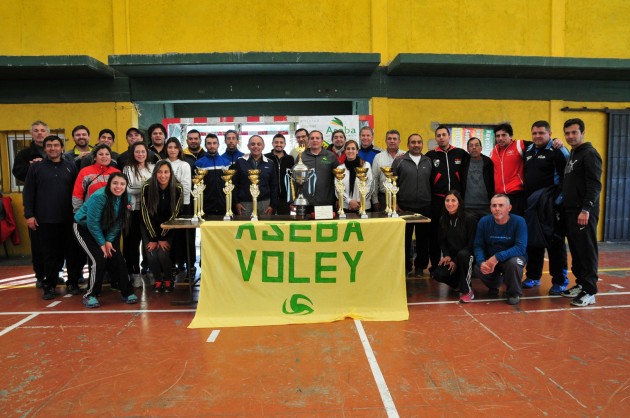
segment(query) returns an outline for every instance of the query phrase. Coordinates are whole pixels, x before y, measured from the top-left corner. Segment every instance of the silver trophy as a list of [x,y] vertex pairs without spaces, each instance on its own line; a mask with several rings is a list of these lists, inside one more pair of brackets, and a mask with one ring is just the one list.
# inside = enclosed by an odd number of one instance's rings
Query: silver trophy
[[312,168],[309,169],[302,161],[301,155],[301,151],[298,156],[298,161],[292,169],[287,169],[286,176],[287,180],[291,182],[291,186],[296,185],[295,188],[291,187],[292,195],[295,196],[295,189],[297,189],[298,196],[294,200],[294,204],[296,207],[296,215],[297,219],[305,219],[306,206],[310,203],[308,201],[304,196],[304,186],[313,180],[313,184],[308,186],[314,188],[316,179],[315,170]]

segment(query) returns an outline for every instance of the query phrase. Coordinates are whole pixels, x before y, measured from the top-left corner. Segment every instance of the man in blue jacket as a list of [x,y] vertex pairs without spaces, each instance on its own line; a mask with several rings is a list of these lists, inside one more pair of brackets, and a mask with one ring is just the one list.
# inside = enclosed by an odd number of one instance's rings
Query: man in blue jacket
[[475,268],[474,266],[475,276],[479,277],[489,289],[489,296],[498,296],[500,286],[503,280],[506,285],[507,303],[511,305],[519,304],[522,293],[521,284],[524,268],[527,261],[527,228],[524,218],[517,215],[510,214],[511,206],[509,198],[503,194],[496,194],[491,201],[491,214],[484,217],[479,221],[474,242]]

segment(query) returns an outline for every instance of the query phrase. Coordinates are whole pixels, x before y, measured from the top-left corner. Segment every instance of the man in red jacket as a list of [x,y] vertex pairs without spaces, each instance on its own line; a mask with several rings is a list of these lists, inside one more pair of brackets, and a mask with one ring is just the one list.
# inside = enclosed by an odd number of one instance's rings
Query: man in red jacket
[[494,128],[496,144],[491,153],[490,157],[494,165],[495,193],[501,193],[508,196],[512,205],[511,213],[523,216],[525,207],[524,194],[524,161],[523,157],[525,150],[528,145],[522,140],[513,140],[513,129],[511,125],[507,123],[503,123]]

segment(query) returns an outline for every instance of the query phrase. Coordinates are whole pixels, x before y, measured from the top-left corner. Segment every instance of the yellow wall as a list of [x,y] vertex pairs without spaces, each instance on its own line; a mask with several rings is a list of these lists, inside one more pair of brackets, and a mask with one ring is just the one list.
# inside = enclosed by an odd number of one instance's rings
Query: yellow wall
[[0,55],[89,55],[106,63],[109,54],[143,54],[254,51],[287,51],[376,52],[382,54],[383,63],[387,64],[399,53],[429,53],[630,58],[630,3],[626,0],[374,0],[183,0],[176,2],[164,0],[56,0],[42,1],[15,0],[1,2],[0,11],[6,17],[0,37]]
[[[91,132],[90,144],[96,144],[98,132],[104,128],[111,128],[117,135],[113,149],[120,153],[127,149],[127,143],[125,139],[125,131],[132,126],[137,126],[138,116],[134,106],[130,103],[74,103],[70,104],[0,105],[0,152],[2,156],[7,156],[9,151],[6,137],[2,132],[20,130],[30,130],[31,123],[37,120],[42,120],[48,124],[51,130],[63,129],[68,140],[66,149],[70,149],[74,144],[70,138],[73,127],[79,124],[87,125]],[[10,193],[10,168],[8,164],[8,158],[2,157],[2,175],[3,193],[11,197],[13,201],[13,207],[23,244],[15,247],[7,240],[7,246],[11,255],[22,255],[31,253],[26,224],[23,216],[22,193]]]

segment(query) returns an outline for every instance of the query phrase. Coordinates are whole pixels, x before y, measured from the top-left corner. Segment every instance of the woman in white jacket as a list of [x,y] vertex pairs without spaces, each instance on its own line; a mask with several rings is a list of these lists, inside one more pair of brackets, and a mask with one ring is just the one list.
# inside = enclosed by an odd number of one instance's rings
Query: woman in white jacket
[[339,168],[346,168],[343,180],[344,186],[343,206],[345,211],[352,212],[358,212],[360,206],[359,179],[357,178],[355,169],[359,167],[368,168],[366,185],[367,186],[365,210],[371,209],[371,199],[373,176],[370,163],[358,157],[358,153],[359,147],[357,142],[353,140],[348,140],[345,145],[345,152],[346,158],[344,164],[340,165]]
[[154,169],[154,165],[148,161],[149,151],[147,145],[143,142],[136,142],[130,148],[130,157],[127,165],[122,169],[128,181],[127,186],[131,216],[128,229],[126,233],[123,237],[123,254],[126,261],[128,273],[132,281],[132,285],[137,288],[142,287],[142,279],[140,273],[140,256],[141,234],[140,227],[142,220],[140,209],[140,196],[144,182],[150,178]]

